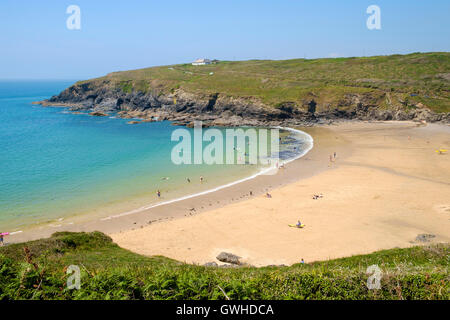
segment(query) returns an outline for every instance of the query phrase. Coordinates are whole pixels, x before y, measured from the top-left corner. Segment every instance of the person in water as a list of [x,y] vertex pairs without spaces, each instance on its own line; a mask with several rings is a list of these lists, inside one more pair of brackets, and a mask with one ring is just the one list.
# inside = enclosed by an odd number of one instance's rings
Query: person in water
[[189,178],[187,178],[187,182],[190,183],[191,182]]

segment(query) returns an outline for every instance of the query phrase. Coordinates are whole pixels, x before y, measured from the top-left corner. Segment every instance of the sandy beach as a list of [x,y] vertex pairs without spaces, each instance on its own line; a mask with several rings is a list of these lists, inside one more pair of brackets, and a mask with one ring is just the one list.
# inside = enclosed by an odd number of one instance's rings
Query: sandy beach
[[[437,154],[436,149],[450,147],[450,127],[441,125],[421,125],[410,122],[381,122],[375,123],[347,122],[341,124],[305,129],[314,137],[315,147],[311,152],[301,159],[290,164],[276,175],[258,178],[249,183],[237,186],[237,190],[228,190],[206,197],[211,205],[218,197],[225,201],[225,205],[205,210],[193,215],[185,213],[183,217],[126,230],[109,233],[114,241],[124,248],[146,255],[162,255],[185,262],[201,264],[216,261],[215,257],[222,251],[230,252],[242,257],[245,262],[256,266],[290,264],[298,263],[302,259],[309,262],[372,252],[376,250],[424,244],[416,238],[422,234],[433,235],[429,242],[450,242],[450,154]],[[230,192],[244,192],[253,188],[253,197],[246,194],[237,201],[228,199]],[[299,220],[307,226],[303,229],[291,228],[287,224],[294,224]],[[273,181],[267,188],[273,198],[265,197],[265,189],[256,187],[266,185],[269,180]],[[336,161],[330,162],[329,154],[337,153]],[[313,199],[313,194],[323,194],[323,198]],[[197,207],[205,200],[195,199]]]
[[[302,259],[309,262],[366,253],[396,247],[405,247],[424,243],[415,238],[422,234],[434,235],[429,242],[450,242],[450,154],[441,155],[435,152],[439,148],[450,149],[450,127],[442,125],[421,125],[411,122],[343,122],[338,124],[298,129],[302,129],[314,138],[314,148],[303,157],[288,164],[275,175],[263,175],[218,191],[138,212],[105,219],[93,219],[86,221],[66,220],[58,221],[9,236],[8,242],[20,242],[47,237],[58,231],[101,231],[110,235],[117,244],[132,251],[146,255],[161,255],[189,263],[218,262],[215,257],[222,251],[234,253],[250,264],[257,266],[298,263]],[[307,226],[302,229],[290,228],[299,220]],[[335,151],[338,157],[331,163],[330,157]],[[315,194],[323,194],[323,198],[313,199]],[[265,197],[268,191],[273,198]]]

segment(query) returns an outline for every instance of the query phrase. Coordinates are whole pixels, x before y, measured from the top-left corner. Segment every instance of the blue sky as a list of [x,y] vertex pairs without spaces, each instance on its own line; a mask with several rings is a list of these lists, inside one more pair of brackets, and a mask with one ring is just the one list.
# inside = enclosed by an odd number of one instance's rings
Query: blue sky
[[[42,0],[38,1],[20,0],[0,0],[0,79],[66,79],[77,80],[101,76],[113,71],[187,62],[202,57],[226,60],[310,58],[344,56],[381,55],[397,53],[440,51],[450,51],[450,0],[425,0],[342,0],[338,1],[314,0],[238,0],[216,1],[135,0],[119,1],[89,0]],[[81,7],[81,30],[68,30],[66,26],[66,8],[73,4]],[[381,8],[381,30],[367,30],[367,7],[374,4]]]

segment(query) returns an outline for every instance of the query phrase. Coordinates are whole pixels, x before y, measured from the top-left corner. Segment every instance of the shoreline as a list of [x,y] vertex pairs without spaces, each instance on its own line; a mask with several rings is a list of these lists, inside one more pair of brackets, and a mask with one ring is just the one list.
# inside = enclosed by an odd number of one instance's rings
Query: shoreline
[[[242,195],[241,184],[248,184],[253,185],[252,181],[261,177],[267,172],[275,169],[275,167],[270,167],[262,169],[255,174],[217,187],[196,193],[157,203],[153,203],[143,207],[104,217],[99,216],[89,217],[89,215],[75,216],[56,219],[34,225],[27,226],[16,231],[11,232],[7,242],[10,243],[15,243],[34,240],[50,236],[53,232],[68,231],[80,232],[83,231],[101,231],[107,233],[113,232],[131,230],[135,229],[135,225],[143,226],[147,224],[184,217],[184,216],[197,214],[212,208],[223,207],[229,202],[237,201],[248,195]],[[287,167],[289,163],[297,161],[309,153],[313,148],[313,139],[306,131],[286,127],[275,127],[279,129],[292,132],[298,132],[308,137],[310,146],[293,158],[279,161]],[[259,193],[259,195],[270,189],[269,180],[265,178],[266,182]],[[175,212],[168,215],[163,212],[165,208],[169,211],[175,208]],[[70,223],[64,225],[59,222],[72,219]],[[208,199],[210,194],[215,194],[210,198],[216,203],[212,204]],[[258,191],[254,190],[259,188],[252,188],[254,195],[258,195]],[[221,193],[226,193],[225,197],[220,196]],[[273,175],[269,175],[265,177],[273,177]]]
[[[450,127],[437,125],[425,125],[409,122],[389,122],[367,123],[358,122],[318,128],[313,137],[318,147],[297,163],[307,163],[309,158],[316,160],[321,170],[316,170],[310,175],[297,175],[294,182],[272,188],[270,199],[260,195],[203,212],[196,215],[122,232],[109,233],[114,241],[122,247],[143,255],[161,255],[190,264],[221,263],[215,259],[220,252],[228,252],[242,257],[241,261],[257,267],[269,265],[288,265],[299,263],[302,258],[307,262],[327,260],[399,247],[445,242],[450,242],[450,163],[447,155],[440,155],[435,152],[435,148],[448,148]],[[327,164],[327,157],[333,149],[339,153],[336,163]],[[296,223],[298,218],[307,226],[303,229],[289,228],[288,224]],[[312,195],[323,193],[324,198],[312,200]]]
[[[155,208],[160,206],[164,206],[173,203],[193,198],[222,190],[247,181],[254,179],[259,176],[263,175],[277,169],[273,165],[272,167],[264,168],[260,170],[255,174],[217,187],[196,193],[169,200],[154,204],[152,204],[139,208],[118,214],[109,216],[99,220],[108,220],[134,214]],[[310,145],[307,149],[303,150],[300,154],[290,159],[285,160],[281,161],[280,159],[282,165],[286,165],[294,161],[299,159],[307,154],[313,149],[314,145],[314,141],[312,137],[307,133],[303,131],[291,128],[283,127],[275,127],[281,130],[300,133],[304,135],[305,133],[308,138]]]
[[[224,177],[218,174],[212,178],[220,177],[205,189],[194,184],[192,188],[186,191],[179,187],[169,190],[161,199],[167,198],[171,199],[159,202],[160,199],[150,196],[156,194],[156,186],[155,193],[145,193],[140,194],[139,190],[133,193],[137,197],[120,198],[120,200],[107,202],[100,205],[92,205],[79,210],[54,210],[45,217],[27,220],[27,217],[23,217],[23,222],[15,224],[6,219],[3,227],[11,231],[12,235],[47,226],[57,226],[83,222],[98,218],[107,219],[138,212],[179,201],[216,191],[255,177],[262,174],[261,167],[255,166],[255,168],[248,169],[248,172],[240,172]],[[62,113],[70,113],[67,105],[57,105],[58,109],[63,109]],[[297,131],[289,128],[279,128],[288,131]],[[78,208],[78,205],[74,204],[70,208]],[[202,172],[202,174],[207,176],[209,172]],[[37,208],[41,213],[46,210]],[[36,101],[31,104],[38,104]],[[90,115],[85,112],[84,115]],[[147,190],[146,187],[141,190]],[[94,194],[97,192],[88,192]],[[111,197],[111,199],[119,199],[115,198]],[[14,203],[12,206],[14,211]],[[152,183],[152,186],[157,185]],[[15,220],[20,222],[20,219]]]
[[[256,266],[298,263],[302,257],[308,262],[367,253],[381,249],[418,245],[413,238],[421,232],[435,235],[431,242],[450,242],[450,235],[443,230],[450,225],[445,215],[450,211],[450,203],[434,205],[431,210],[433,215],[442,211],[444,216],[433,217],[434,221],[421,220],[417,226],[415,220],[403,222],[404,214],[396,217],[396,212],[402,212],[402,205],[408,205],[414,198],[399,202],[392,198],[374,212],[357,198],[348,199],[353,194],[360,194],[359,189],[370,189],[361,178],[368,174],[371,182],[379,179],[375,171],[397,188],[399,184],[408,188],[417,188],[426,193],[436,193],[450,196],[449,186],[441,172],[436,179],[436,172],[430,173],[430,177],[418,177],[376,163],[377,153],[369,158],[374,164],[361,163],[361,148],[367,148],[365,144],[375,143],[374,150],[364,150],[384,153],[395,152],[387,160],[397,161],[395,153],[404,143],[398,144],[399,138],[407,141],[408,133],[423,144],[421,135],[425,134],[433,138],[450,127],[441,125],[424,126],[413,122],[362,122],[358,121],[301,129],[314,138],[314,148],[301,158],[289,163],[274,176],[260,176],[225,189],[106,221],[93,221],[86,223],[43,230],[28,234],[23,233],[11,236],[8,240],[19,242],[46,237],[57,231],[103,231],[122,247],[144,255],[162,255],[184,262],[198,264],[214,261],[219,251],[227,251],[243,257],[246,262]],[[295,223],[294,212],[299,211],[302,220],[308,226],[300,230],[286,227],[288,223]],[[325,202],[336,192],[346,196],[330,207],[327,203],[323,209],[315,206]],[[338,157],[336,164],[327,163],[329,155],[337,151]],[[440,161],[441,166],[447,167],[446,156],[437,157],[427,154]],[[325,199],[311,200],[311,194],[325,193]],[[374,227],[378,233],[371,235],[369,219],[375,219]],[[266,199],[263,195],[269,191],[274,195],[273,199]],[[427,164],[418,159],[423,166],[423,174],[427,175]],[[377,215],[392,222],[376,221]],[[398,193],[388,192],[382,197],[391,197]],[[306,234],[309,242],[303,243],[302,234]],[[306,251],[297,253],[299,243]],[[400,163],[395,162],[402,171],[404,158]],[[328,239],[338,234],[344,239]],[[450,142],[444,139],[441,147],[445,147]],[[316,217],[314,209],[321,213],[321,217]],[[393,234],[387,234],[383,228],[391,230]],[[376,194],[371,198],[378,199],[382,196]],[[321,230],[316,228],[316,224],[322,224]],[[402,151],[414,152],[414,148]],[[418,203],[413,205],[420,207],[425,205]],[[358,218],[359,211],[365,214]],[[320,244],[328,244],[324,249]],[[416,160],[413,156],[407,161]],[[357,225],[360,219],[363,225]],[[436,185],[441,189],[434,189]]]

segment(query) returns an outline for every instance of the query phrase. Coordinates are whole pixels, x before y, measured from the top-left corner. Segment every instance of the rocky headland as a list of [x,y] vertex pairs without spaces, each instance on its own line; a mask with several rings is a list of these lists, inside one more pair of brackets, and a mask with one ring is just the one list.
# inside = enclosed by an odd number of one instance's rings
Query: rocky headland
[[[35,102],[44,106],[65,106],[75,113],[88,112],[96,117],[111,114],[131,120],[152,121],[172,120],[174,125],[192,126],[194,120],[201,120],[205,126],[240,126],[309,125],[344,120],[407,120],[450,123],[449,83],[450,79],[450,53],[428,53],[426,54],[396,55],[384,57],[304,60],[220,62],[212,66],[197,67],[189,65],[166,66],[112,73],[104,77],[76,83],[59,94],[47,100]],[[416,73],[420,66],[422,73]]]
[[129,119],[141,119],[145,121],[158,121],[169,120],[174,121],[174,125],[186,125],[191,126],[193,121],[203,121],[203,126],[239,126],[246,125],[253,126],[260,125],[264,126],[287,125],[309,125],[317,123],[327,123],[338,120],[409,120],[450,123],[450,113],[436,113],[420,103],[407,110],[400,105],[389,109],[379,107],[372,95],[358,94],[349,94],[341,101],[339,108],[328,108],[318,105],[314,99],[307,100],[298,108],[287,103],[276,108],[272,108],[255,99],[248,99],[240,97],[231,97],[218,93],[214,95],[198,95],[186,92],[180,89],[172,93],[155,95],[150,92],[135,92],[127,93],[118,88],[112,88],[106,83],[87,83],[72,85],[58,95],[47,100],[36,102],[44,106],[66,106],[73,112],[86,111],[95,116],[103,116],[113,113],[122,118]]

